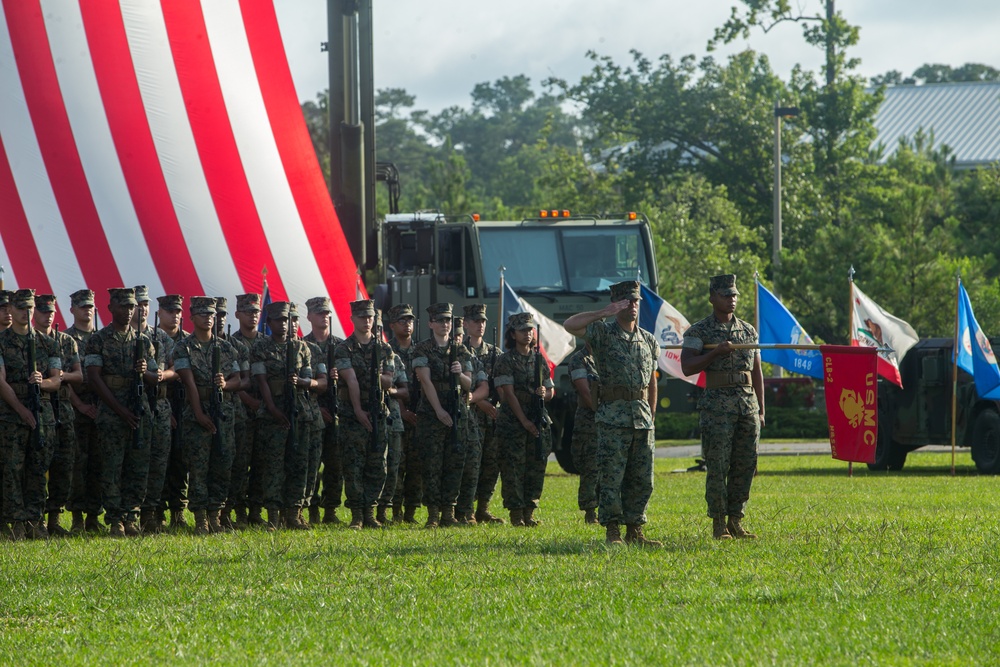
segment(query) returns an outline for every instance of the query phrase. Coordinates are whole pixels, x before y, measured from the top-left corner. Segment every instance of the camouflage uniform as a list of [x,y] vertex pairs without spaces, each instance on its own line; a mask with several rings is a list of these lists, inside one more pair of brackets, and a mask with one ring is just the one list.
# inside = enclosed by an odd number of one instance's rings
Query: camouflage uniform
[[[174,381],[168,389],[173,412],[177,422],[177,429],[172,432],[165,480],[161,496],[161,508],[170,509],[173,523],[175,514],[179,517],[187,505],[187,480],[188,472],[183,457],[184,450],[181,423],[183,416],[183,407],[186,401],[182,384],[179,379]],[[183,296],[174,294],[157,297],[158,307],[167,310],[181,310],[183,303]],[[180,326],[173,336],[168,336],[173,344],[177,344],[187,336]]]
[[[130,327],[122,332],[116,332],[112,323],[92,335],[87,344],[84,362],[87,369],[96,368],[115,399],[139,417],[139,447],[133,445],[133,429],[103,401],[98,408],[97,422],[101,463],[101,497],[105,512],[105,521],[109,526],[119,521],[133,522],[145,495],[149,461],[148,435],[151,421],[149,408],[145,392],[136,398],[134,391],[135,373],[133,361],[137,339],[135,330]],[[152,344],[144,334],[141,338],[142,353],[147,363],[147,370],[153,371],[157,368]],[[134,303],[134,289],[112,289],[112,301]]]
[[[338,382],[338,397],[341,417],[339,439],[341,449],[346,500],[344,506],[360,514],[377,506],[386,478],[387,421],[388,411],[384,403],[379,407],[370,406],[371,367],[375,346],[379,345],[381,361],[378,373],[388,372],[391,363],[392,349],[377,336],[363,346],[353,334],[336,346],[334,354],[336,367],[341,376]],[[378,421],[379,442],[372,444],[372,435],[356,418],[343,372],[353,368],[358,384],[362,409],[366,408],[373,426]],[[354,301],[352,305],[352,314],[357,315],[370,311],[374,315],[374,307],[371,301]]]
[[[386,480],[378,504],[384,516],[384,510],[396,501],[397,482],[399,478],[399,471],[402,454],[402,436],[404,428],[399,400],[390,396],[387,401],[389,407],[388,428],[388,442],[386,458]],[[403,387],[407,385],[408,379],[402,359],[394,353],[392,354],[393,384],[397,387]]]
[[483,413],[469,403],[468,396],[484,383],[488,383],[488,378],[483,362],[473,355],[472,362],[472,392],[462,392],[461,404],[462,420],[460,427],[460,434],[465,450],[465,461],[458,499],[455,511],[466,518],[474,513],[479,485],[483,450],[482,443],[482,435],[475,415]]
[[[326,511],[326,519],[332,519],[336,510],[341,504],[344,482],[339,437],[339,404],[336,384],[328,378],[327,392],[317,399],[320,407],[326,407],[333,421],[329,424],[323,423],[321,434],[321,448],[320,459],[322,472],[317,474],[311,489],[310,507],[323,507]],[[315,346],[314,355],[318,352],[318,358],[322,360],[327,373],[332,369],[334,349],[344,340],[330,333],[325,341],[318,341],[314,333],[310,333],[303,339]],[[329,299],[325,297],[315,297],[306,301],[310,312],[332,312]]]
[[[225,516],[227,522],[231,521],[230,514],[231,510],[245,508],[246,494],[246,482],[250,459],[250,446],[248,428],[248,412],[238,393],[232,395],[233,423],[233,452]],[[250,377],[250,350],[242,337],[238,338],[234,335],[225,334],[218,334],[233,346],[236,352],[242,381]],[[216,301],[216,307],[219,317],[227,313],[227,300],[220,296]],[[246,519],[240,514],[240,522]]]
[[[325,424],[323,420],[318,397],[315,391],[307,390],[306,394],[308,410],[308,415],[303,415],[303,421],[301,425],[303,436],[303,442],[307,447],[307,475],[302,507],[308,507],[312,505],[313,497],[317,487],[319,469],[322,461],[323,439]],[[303,340],[310,350],[313,378],[326,377],[328,372],[326,361],[319,346],[315,343],[307,340]]]
[[[397,504],[402,499],[404,505],[409,508],[416,508],[423,503],[422,463],[415,438],[416,427],[412,424],[404,422],[401,437],[401,447],[398,477],[394,499]],[[408,409],[414,412],[419,401],[420,393],[419,383],[414,375],[412,365],[413,354],[417,343],[411,338],[411,345],[404,349],[395,338],[389,342],[394,352],[402,361],[409,383],[409,398],[407,402]],[[402,304],[405,308],[395,307],[389,310],[390,321],[395,321],[404,316],[413,316],[409,305]]]
[[[58,414],[55,403],[51,404],[55,416],[53,455],[48,470],[48,488],[46,512],[50,514],[50,526],[53,518],[69,501],[77,444],[74,426],[75,413],[71,403],[69,384],[63,383],[58,392]],[[53,331],[51,337],[55,340],[59,350],[63,372],[70,372],[74,365],[82,363],[76,341],[64,332]],[[45,312],[54,312],[56,298],[51,295],[36,296],[36,309]],[[45,397],[51,403],[55,394],[49,394]]]
[[[706,389],[697,403],[700,414],[699,424],[707,470],[706,495],[709,518],[721,519],[727,516],[742,518],[756,467],[760,426],[758,401],[750,380],[750,373],[753,369],[756,353],[755,349],[739,349],[716,359],[706,369],[706,374],[719,373],[729,375],[746,374],[738,385]],[[719,322],[713,314],[693,324],[684,334],[683,347],[701,354],[706,344],[717,344],[726,341],[736,344],[757,344],[758,334],[752,325],[735,317],[727,324]]]
[[[506,402],[501,406],[496,423],[496,437],[500,444],[500,462],[502,482],[501,492],[505,509],[516,511],[536,508],[543,489],[547,458],[551,450],[551,421],[543,408],[543,415],[537,415],[535,391],[539,384],[536,360],[538,352],[534,350],[523,356],[514,348],[504,353],[497,361],[494,382],[497,388],[507,385],[512,386],[515,395],[526,418],[543,424],[539,431],[542,452],[538,452],[538,443],[522,425]],[[511,318],[508,326],[533,328],[529,318],[522,318],[517,314]],[[542,386],[549,388],[554,387],[546,366],[543,370]]]
[[[241,511],[248,506],[258,508],[263,507],[263,490],[259,473],[264,467],[260,449],[257,445],[257,411],[244,404],[245,422],[241,424],[237,413],[236,435],[237,441],[237,452],[234,458],[234,469],[231,479],[229,502]],[[260,310],[261,295],[256,293],[237,295],[237,311],[251,311]],[[243,334],[241,329],[232,335],[232,342],[241,344],[246,348],[248,364],[254,346],[264,335],[258,332],[252,339]],[[260,396],[256,381],[251,372],[250,377],[250,387],[245,392],[250,398],[260,401]],[[246,467],[241,466],[240,452],[245,449]]]
[[[431,380],[442,408],[460,416],[455,427],[458,433],[456,446],[451,443],[451,428],[444,425],[437,417],[426,395],[426,387],[422,386],[421,401],[416,407],[418,419],[415,431],[415,440],[419,445],[423,472],[423,500],[428,507],[447,508],[455,506],[460,492],[466,452],[463,436],[467,428],[468,410],[459,395],[457,410],[451,410],[449,395],[453,378],[450,369],[452,343],[439,348],[433,335],[415,346],[412,361],[415,377],[419,368],[428,368]],[[472,354],[456,342],[454,344],[455,360],[459,362],[464,373],[470,373],[472,369]],[[451,317],[451,304],[435,304],[426,309],[431,317]]]
[[[182,430],[183,455],[189,472],[189,494],[188,507],[192,512],[222,510],[228,496],[235,445],[234,418],[234,407],[236,400],[233,393],[222,391],[219,406],[220,444],[216,445],[213,435],[198,422],[188,399],[183,411]],[[192,333],[175,346],[173,353],[174,369],[179,372],[183,370],[191,370],[203,414],[211,416],[212,395],[216,389],[213,378],[213,358],[217,344],[220,361],[220,371],[228,380],[239,371],[239,352],[231,343],[215,336],[211,341],[201,341]],[[193,297],[191,311],[193,315],[206,310],[206,306],[199,300],[205,297]]]
[[[499,443],[495,436],[496,420],[477,408],[473,408],[472,413],[477,423],[481,449],[478,484],[476,494],[478,501],[483,508],[487,507],[493,495],[500,475],[499,452]],[[481,363],[491,385],[490,402],[495,406],[499,406],[499,400],[492,385],[495,377],[496,364],[502,352],[498,347],[485,341],[478,347],[474,347],[467,341],[466,346]],[[474,306],[466,306],[465,317],[470,318],[479,315],[479,310]],[[481,315],[485,318],[485,312]]]
[[[597,426],[594,412],[579,398],[574,417],[571,450],[573,461],[579,472],[578,505],[580,510],[592,510],[598,508],[598,488],[600,471],[597,459],[598,445]],[[595,361],[586,349],[581,349],[572,355],[568,363],[571,381],[586,380],[590,383],[591,395],[595,403],[600,380]]]
[[[168,396],[168,384],[158,383],[158,386],[147,386],[147,397],[151,410],[151,427],[149,437],[149,468],[142,510],[152,513],[161,507],[172,443],[171,408]],[[157,366],[161,369],[167,369],[172,363],[172,351],[175,344],[173,340],[164,330],[150,327],[144,320],[142,324],[142,334],[152,339]],[[149,301],[148,291],[144,285],[135,287],[137,302]]]
[[[85,513],[96,518],[101,512],[100,487],[100,474],[101,466],[96,421],[82,413],[75,412],[74,426],[77,448],[74,458],[74,466],[69,500],[66,506],[68,511]],[[72,388],[81,403],[97,406],[100,400],[90,387],[86,368],[83,367],[83,384]],[[84,331],[71,326],[64,332],[75,340],[82,363],[88,341],[94,335],[95,331]],[[94,306],[94,293],[90,290],[84,289],[73,293],[70,298],[74,307]]]
[[[45,509],[46,495],[46,474],[53,452],[52,439],[55,421],[51,405],[46,393],[42,392],[39,410],[39,447],[31,444],[32,431],[10,405],[0,399],[0,468],[2,472],[3,522],[40,522]],[[28,367],[28,352],[29,336],[17,334],[12,326],[0,333],[0,362],[5,370],[7,383],[13,391],[17,400],[27,407],[30,393],[28,379],[33,370]],[[32,329],[36,353],[36,368],[45,379],[53,370],[61,370],[61,353],[54,340]],[[10,300],[11,306],[17,308],[34,308],[34,290],[23,289],[14,293]]]
[[[305,495],[307,452],[300,429],[298,440],[292,441],[290,431],[277,421],[262,402],[256,418],[255,446],[260,450],[260,478],[263,494],[263,504],[272,514],[281,509],[288,510],[301,506]],[[251,352],[251,371],[255,379],[262,377],[268,384],[275,407],[287,414],[286,392],[290,372],[295,372],[301,378],[312,378],[312,363],[308,346],[289,333],[287,341],[279,342],[270,336],[257,338]],[[268,305],[268,318],[288,316],[289,303],[274,302]],[[308,414],[305,391],[296,386],[294,399],[299,415]],[[289,369],[287,361],[290,352],[293,368]]]

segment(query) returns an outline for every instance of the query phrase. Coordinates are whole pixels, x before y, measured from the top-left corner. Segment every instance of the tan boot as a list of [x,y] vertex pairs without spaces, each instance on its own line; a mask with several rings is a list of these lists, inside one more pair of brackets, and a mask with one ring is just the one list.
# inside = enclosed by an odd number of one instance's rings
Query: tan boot
[[354,530],[361,530],[363,526],[363,519],[364,515],[363,510],[351,508],[351,512],[352,518],[348,528]]
[[648,539],[643,534],[642,526],[638,524],[627,524],[626,535],[624,539],[626,544],[643,547],[662,547],[662,542]]
[[503,518],[493,515],[489,510],[489,500],[484,500],[480,499],[478,502],[477,509],[475,516],[476,521],[481,524],[485,523],[498,524],[504,524],[505,522]]
[[619,524],[616,522],[611,522],[606,525],[606,545],[618,545],[625,544],[621,537]]
[[518,527],[524,527],[525,525],[523,518],[523,514],[522,510],[518,509],[510,509],[510,522],[511,526]]
[[323,524],[342,524],[343,522],[337,515],[336,508],[330,508],[325,511],[325,514],[323,520]]
[[377,508],[375,519],[380,525],[384,525],[390,522],[389,521],[386,515],[387,506],[379,505]]
[[398,523],[402,522],[404,515],[404,510],[402,502],[394,502],[392,508],[393,509],[392,520],[393,523]]
[[285,514],[285,527],[291,530],[308,530],[309,526],[301,520],[301,508],[295,507],[286,509]]
[[522,513],[523,522],[526,527],[535,527],[541,524],[541,520],[533,518],[534,508],[529,508],[524,509]]
[[429,529],[433,528],[437,528],[439,525],[439,509],[435,506],[428,506],[428,517],[424,527]]
[[187,523],[184,517],[184,509],[182,508],[171,510],[171,515],[169,529],[173,532],[182,530],[187,528]]
[[[236,529],[232,520],[232,507],[227,506],[219,512],[218,520],[223,533],[224,532],[231,532]],[[210,515],[210,528],[212,528],[211,519]]]
[[452,527],[458,524],[455,514],[455,505],[447,505],[442,510],[439,525],[443,528]]
[[363,516],[363,528],[374,529],[382,528],[382,523],[375,517],[375,508],[369,506],[365,508]]
[[298,520],[301,524],[304,529],[309,530],[311,529],[311,524],[306,520],[304,508],[302,507],[298,507],[296,516]]
[[124,523],[122,519],[115,519],[109,526],[109,533],[110,537],[115,538],[124,538],[125,534]]
[[16,521],[11,523],[11,529],[10,536],[13,541],[24,541],[26,538],[25,522]]
[[416,506],[411,505],[409,506],[405,506],[405,509],[403,517],[403,522],[411,524],[416,524],[417,522],[416,517],[415,519]]
[[317,525],[321,522],[320,509],[318,505],[316,506],[310,506],[308,510],[308,522],[313,525]]
[[167,531],[168,527],[166,516],[166,511],[163,507],[155,509],[156,533],[163,533]]
[[71,534],[79,534],[85,531],[85,524],[83,512],[77,511],[72,511],[72,522],[70,530]]
[[48,514],[48,520],[47,531],[51,537],[65,537],[71,533],[60,525],[60,511],[50,511]]
[[714,539],[725,540],[732,539],[732,535],[728,532],[725,517],[713,517],[713,535]]
[[26,523],[26,531],[29,538],[33,540],[43,540],[48,539],[49,535],[44,523],[45,522],[38,520],[40,521],[30,521]]
[[232,532],[233,529],[223,524],[221,520],[221,510],[213,510],[207,513],[208,526],[211,533],[225,533]]
[[461,516],[457,516],[456,518],[460,525],[472,527],[476,526],[478,522],[475,518],[474,512],[470,511],[461,513]]
[[585,524],[599,524],[597,513],[595,509],[592,508],[585,510]]
[[211,531],[209,525],[206,510],[196,510],[194,513],[194,531],[196,535],[209,535]]
[[127,537],[137,537],[141,535],[141,531],[135,521],[134,516],[128,515],[124,521],[124,529]]
[[728,531],[732,537],[740,539],[756,539],[758,535],[748,532],[741,524],[741,517],[733,516],[728,517],[727,527]]
[[281,514],[278,509],[269,508],[267,511],[267,521],[264,525],[265,530],[268,532],[273,532],[279,529],[282,525]]

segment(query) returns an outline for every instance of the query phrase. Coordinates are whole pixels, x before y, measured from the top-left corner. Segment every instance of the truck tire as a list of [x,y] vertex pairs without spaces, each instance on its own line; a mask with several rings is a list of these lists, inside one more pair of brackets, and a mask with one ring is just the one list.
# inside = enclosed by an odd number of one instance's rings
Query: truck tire
[[[894,441],[891,427],[881,427],[879,431],[876,446],[875,463],[866,464],[870,470],[876,471],[901,470],[904,466],[908,451],[898,443]],[[888,423],[887,418],[884,422],[880,414],[880,423]]]
[[972,457],[979,472],[985,474],[1000,474],[1000,415],[994,409],[986,409],[978,414],[973,429],[971,447]]
[[552,434],[553,448],[557,461],[562,469],[567,473],[573,475],[580,474],[573,458],[571,445],[572,441],[573,418],[571,415],[562,420],[554,420],[552,427]]

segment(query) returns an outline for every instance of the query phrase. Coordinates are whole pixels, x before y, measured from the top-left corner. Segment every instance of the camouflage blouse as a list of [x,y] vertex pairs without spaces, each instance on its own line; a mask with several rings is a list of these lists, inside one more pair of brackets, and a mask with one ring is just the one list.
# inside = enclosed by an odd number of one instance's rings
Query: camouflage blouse
[[[533,351],[524,356],[513,349],[500,356],[496,365],[496,371],[495,384],[498,388],[507,385],[512,386],[516,396],[525,415],[529,420],[535,419],[533,394],[538,384],[536,372],[536,362],[537,352]],[[497,421],[517,421],[515,415],[506,402],[501,407]],[[546,362],[542,358],[542,386],[549,388],[554,388],[554,384],[549,374]]]
[[386,343],[374,337],[366,344],[361,344],[353,334],[336,346],[334,354],[336,367],[340,375],[338,381],[338,389],[341,393],[340,408],[341,414],[354,418],[354,409],[350,400],[346,400],[347,390],[347,384],[341,373],[349,368],[354,370],[360,392],[360,401],[362,409],[370,413],[372,409],[369,405],[369,388],[372,360],[376,344],[380,346],[380,366],[378,373],[389,373],[392,369],[392,348]]
[[[412,366],[416,377],[416,369],[424,367],[429,368],[431,380],[434,384],[442,407],[448,411],[446,395],[452,381],[452,375],[449,371],[450,349],[450,343],[444,346],[438,346],[433,336],[416,345],[413,353]],[[455,360],[460,363],[463,373],[471,374],[473,369],[471,352],[456,342],[455,355]],[[430,402],[422,399],[417,408],[417,412],[424,413],[434,413]],[[459,401],[460,411],[464,409],[465,401]]]
[[[29,345],[29,336],[18,334],[11,327],[0,333],[0,364],[5,370],[7,383],[12,386],[22,404],[27,405],[27,380],[32,370],[28,367]],[[35,342],[36,369],[41,373],[43,378],[48,376],[50,370],[62,370],[61,355],[55,340],[37,331],[33,331]],[[0,421],[17,423],[21,424],[21,419],[11,406],[0,399]],[[41,410],[42,422],[47,425],[55,424],[54,416],[47,393],[42,393]]]
[[82,402],[96,405],[97,397],[89,388],[89,382],[84,362],[84,356],[87,343],[95,332],[91,331],[84,331],[72,326],[64,330],[65,334],[71,337],[75,340],[83,372],[83,384],[72,387]]
[[[255,340],[250,353],[251,371],[255,384],[258,376],[265,376],[266,381],[271,385],[272,398],[278,410],[284,410],[284,394],[288,372],[287,357],[289,343],[292,347],[292,365],[299,378],[312,378],[312,364],[310,351],[306,344],[298,340],[276,341],[272,336],[258,336]],[[295,390],[297,407],[301,416],[309,412],[304,389],[297,387]],[[262,402],[257,416],[270,417],[266,407]]]
[[[596,401],[595,390],[600,381],[594,358],[583,348],[574,353],[570,358],[569,363],[570,380],[574,381],[584,379],[589,381],[592,398]],[[595,412],[585,405],[582,400],[578,400],[575,416],[574,429],[582,427],[591,432],[595,427]]]
[[[616,320],[594,322],[587,326],[585,338],[590,342],[602,388],[622,387],[631,392],[644,392],[653,379],[660,350],[652,334],[638,327],[632,332],[625,332]],[[619,428],[653,429],[653,413],[645,397],[631,400],[624,399],[609,401],[601,400],[595,416],[596,423]]]
[[[737,344],[757,344],[759,335],[751,324],[734,317],[730,324],[720,323],[713,314],[695,323],[684,333],[683,348],[692,350],[700,354],[706,344],[717,344],[727,341]],[[748,415],[758,413],[758,403],[752,385],[743,385],[705,390],[699,400],[697,406],[699,410],[709,410],[719,413]],[[752,349],[733,350],[731,354],[716,359],[705,369],[709,372],[747,372],[753,370],[756,350]]]

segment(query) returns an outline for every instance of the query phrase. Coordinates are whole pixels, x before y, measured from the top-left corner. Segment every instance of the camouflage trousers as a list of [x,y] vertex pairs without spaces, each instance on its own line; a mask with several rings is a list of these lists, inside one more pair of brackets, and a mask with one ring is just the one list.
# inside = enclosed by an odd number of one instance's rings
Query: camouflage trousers
[[456,507],[456,511],[469,514],[475,510],[474,504],[478,496],[478,491],[482,458],[482,443],[478,423],[473,419],[468,419],[464,435],[465,463]]
[[261,431],[261,426],[268,417],[262,417],[255,413],[250,413],[248,417],[248,424],[249,466],[247,482],[247,503],[249,507],[264,507],[264,493],[263,472],[266,468]]
[[371,440],[371,433],[359,422],[352,417],[345,417],[340,420],[340,442],[342,454],[345,500],[344,506],[352,510],[359,510],[376,507],[386,480],[386,470],[387,442],[386,421],[383,417],[378,425],[382,440],[373,447]]
[[493,495],[500,476],[499,443],[495,436],[496,426],[496,421],[476,409],[476,418],[478,422],[482,450],[476,496],[480,502],[489,502]]
[[[213,435],[198,423],[189,405],[185,407],[182,425],[182,439],[184,450],[184,459],[187,464],[189,479],[188,508],[192,511],[206,510],[211,511],[222,509],[226,504],[230,483],[235,436],[231,403],[228,410],[224,406],[221,424],[221,447],[215,444]],[[209,403],[203,400],[201,409],[209,415]]]
[[383,507],[389,507],[395,502],[397,485],[399,478],[400,461],[402,457],[402,432],[396,431],[390,431],[388,435],[388,441],[386,459],[386,479],[377,504]]
[[[262,506],[271,511],[301,506],[305,495],[306,470],[308,458],[307,448],[301,440],[302,432],[300,423],[298,442],[289,442],[289,430],[280,425],[269,415],[259,414],[256,423],[257,428],[255,436],[254,445],[257,450],[257,463],[262,495]],[[255,504],[252,498],[250,505]]]
[[142,436],[137,447],[133,446],[133,430],[116,415],[108,414],[102,411],[98,416],[99,440],[101,467],[100,483],[102,504],[105,510],[105,522],[109,525],[117,520],[132,519],[138,512],[144,498],[147,481],[150,449],[148,436],[150,425],[148,413],[140,420]]
[[546,425],[541,431],[543,457],[538,456],[536,440],[514,418],[505,418],[502,412],[496,426],[495,436],[500,444],[501,493],[504,507],[510,509],[537,508],[543,488],[548,455],[551,451],[551,429]]
[[[169,451],[164,487],[161,496],[161,506],[172,510],[183,510],[187,505],[188,500],[187,496],[188,472],[183,456],[184,451],[182,422],[183,418],[183,412],[187,405],[185,398],[181,398],[183,405],[179,410],[180,414],[176,428],[176,434],[172,431],[172,446]],[[176,435],[176,441],[173,439]]]
[[142,509],[156,509],[162,506],[162,497],[165,485],[170,453],[172,432],[170,418],[171,418],[169,401],[164,398],[156,401],[157,412],[155,417],[151,417],[151,431],[149,441],[149,469],[144,500],[142,504]]
[[310,422],[308,426],[303,428],[303,443],[307,448],[306,476],[302,506],[307,507],[318,504],[316,501],[320,467],[322,462],[324,426],[322,419]]
[[36,521],[41,519],[45,508],[46,484],[45,476],[52,456],[53,446],[50,439],[52,429],[50,425],[40,424],[41,448],[30,443],[32,430],[22,423],[2,422],[0,426],[0,467],[2,471],[3,521]]
[[574,424],[571,447],[572,458],[579,474],[578,499],[578,506],[580,510],[596,509],[598,505],[598,493],[600,474],[597,457],[598,441],[596,425],[591,418],[588,424],[586,418],[577,417]]
[[418,444],[422,465],[423,501],[428,506],[435,506],[441,508],[456,505],[460,490],[465,461],[465,445],[461,436],[462,428],[461,419],[459,425],[458,452],[451,442],[451,428],[439,421],[434,413],[423,412],[419,413],[415,433],[415,440]]
[[757,462],[757,447],[759,439],[760,423],[757,413],[746,415],[720,413],[702,410],[699,422],[707,470],[706,485],[706,498],[709,517],[718,518],[727,516],[742,517],[748,500]]
[[250,456],[252,431],[248,426],[252,423],[248,419],[244,410],[238,406],[234,413],[234,435],[233,456],[227,500],[227,506],[245,508],[247,504],[247,483],[250,464]]
[[76,443],[77,447],[74,459],[70,497],[66,507],[70,511],[98,515],[102,509],[100,495],[100,478],[101,468],[98,429],[94,420],[78,413],[75,422]]
[[[314,497],[314,504],[320,504],[327,510],[334,510],[341,505],[344,486],[344,480],[342,454],[342,448],[339,441],[340,421],[339,414],[331,424],[327,424],[323,431],[322,456],[322,471]],[[320,483],[322,488],[321,493],[319,489]]]
[[646,524],[645,511],[653,489],[654,438],[652,429],[620,428],[597,424],[597,460],[600,473],[599,480],[600,487],[598,516],[602,526],[611,523]]
[[401,457],[398,487],[402,489],[403,502],[407,506],[417,507],[423,504],[423,470],[420,449],[415,439],[416,427],[406,422],[401,441]]
[[75,413],[68,400],[60,402],[60,417],[59,424],[55,425],[51,432],[55,441],[53,445],[53,454],[48,470],[48,489],[46,505],[46,512],[60,512],[63,507],[68,505],[71,491],[74,465],[77,447],[76,431],[74,425]]

